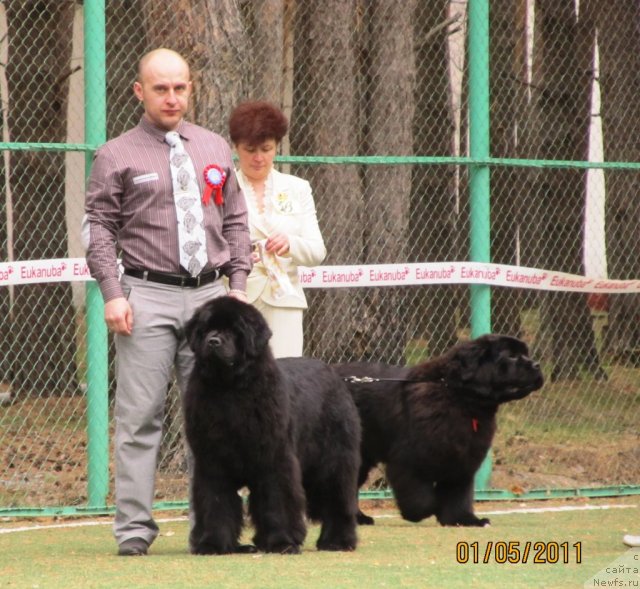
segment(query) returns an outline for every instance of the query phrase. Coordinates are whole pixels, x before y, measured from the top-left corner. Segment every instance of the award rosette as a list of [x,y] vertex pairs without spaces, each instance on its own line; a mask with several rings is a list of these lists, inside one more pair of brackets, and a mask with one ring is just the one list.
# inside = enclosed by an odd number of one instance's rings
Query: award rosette
[[220,207],[223,203],[222,189],[227,178],[225,171],[219,166],[215,164],[211,164],[206,167],[203,173],[206,186],[202,199],[204,206],[208,204],[212,194],[214,195],[214,203]]

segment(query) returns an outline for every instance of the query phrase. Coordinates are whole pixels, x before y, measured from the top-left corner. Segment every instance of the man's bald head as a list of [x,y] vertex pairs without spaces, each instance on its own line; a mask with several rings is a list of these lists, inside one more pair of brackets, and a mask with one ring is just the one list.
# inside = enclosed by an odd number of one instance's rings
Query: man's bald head
[[177,52],[173,50],[165,48],[158,48],[147,53],[141,58],[138,65],[137,80],[141,83],[146,72],[157,67],[172,64],[186,68],[188,76],[190,75],[189,66],[185,59]]

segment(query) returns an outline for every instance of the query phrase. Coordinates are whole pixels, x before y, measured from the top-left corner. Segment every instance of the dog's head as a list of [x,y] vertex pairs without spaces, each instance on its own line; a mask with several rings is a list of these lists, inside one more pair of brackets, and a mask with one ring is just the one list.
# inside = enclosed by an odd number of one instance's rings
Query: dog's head
[[538,363],[529,358],[529,351],[526,343],[519,339],[510,336],[490,334],[482,336],[476,339],[456,345],[443,357],[441,367],[443,379],[448,385],[492,404],[499,404],[523,398],[541,387],[544,381],[543,375]]
[[272,333],[260,312],[252,306],[229,296],[212,299],[197,310],[185,326],[185,333],[188,342],[195,355],[197,364],[232,367],[243,364],[248,360],[258,358],[267,352],[269,339]]

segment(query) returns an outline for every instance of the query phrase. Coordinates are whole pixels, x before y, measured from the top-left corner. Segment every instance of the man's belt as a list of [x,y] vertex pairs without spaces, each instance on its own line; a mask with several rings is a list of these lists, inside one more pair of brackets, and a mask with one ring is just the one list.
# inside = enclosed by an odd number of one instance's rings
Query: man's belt
[[196,288],[214,282],[219,278],[221,273],[219,269],[204,272],[195,277],[185,274],[184,275],[158,272],[154,271],[134,269],[125,269],[123,274],[152,282],[181,287]]

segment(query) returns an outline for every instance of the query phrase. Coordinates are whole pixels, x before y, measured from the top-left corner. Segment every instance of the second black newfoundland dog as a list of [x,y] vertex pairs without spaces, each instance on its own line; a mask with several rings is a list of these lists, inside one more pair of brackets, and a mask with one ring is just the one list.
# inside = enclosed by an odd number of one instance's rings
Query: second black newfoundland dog
[[[323,523],[316,547],[321,550],[352,550],[356,548],[357,479],[360,462],[360,422],[354,402],[344,382],[323,362],[300,357],[275,361],[268,344],[271,333],[262,315],[253,307],[230,297],[220,297],[199,308],[186,326],[186,335],[195,355],[195,364],[185,395],[185,430],[194,458],[192,505],[195,520],[190,536],[190,550],[197,554],[218,554],[256,551],[294,554],[300,552],[306,533],[304,514]],[[238,544],[243,522],[243,506],[238,491],[245,486],[249,489],[249,512],[255,529],[254,546]]]
[[[348,385],[358,406],[363,430],[361,467],[358,484],[363,484],[372,468],[379,463],[386,464],[386,475],[403,518],[416,522],[435,514],[441,525],[482,526],[489,524],[489,520],[476,517],[473,511],[474,476],[488,453],[496,428],[496,414],[500,404],[523,398],[543,385],[543,376],[538,364],[530,359],[527,345],[519,339],[502,335],[485,335],[471,341],[460,343],[441,356],[410,368],[382,364],[358,363],[335,365],[334,369],[344,377],[361,377]],[[373,524],[372,518],[359,511],[358,522],[364,524]]]

